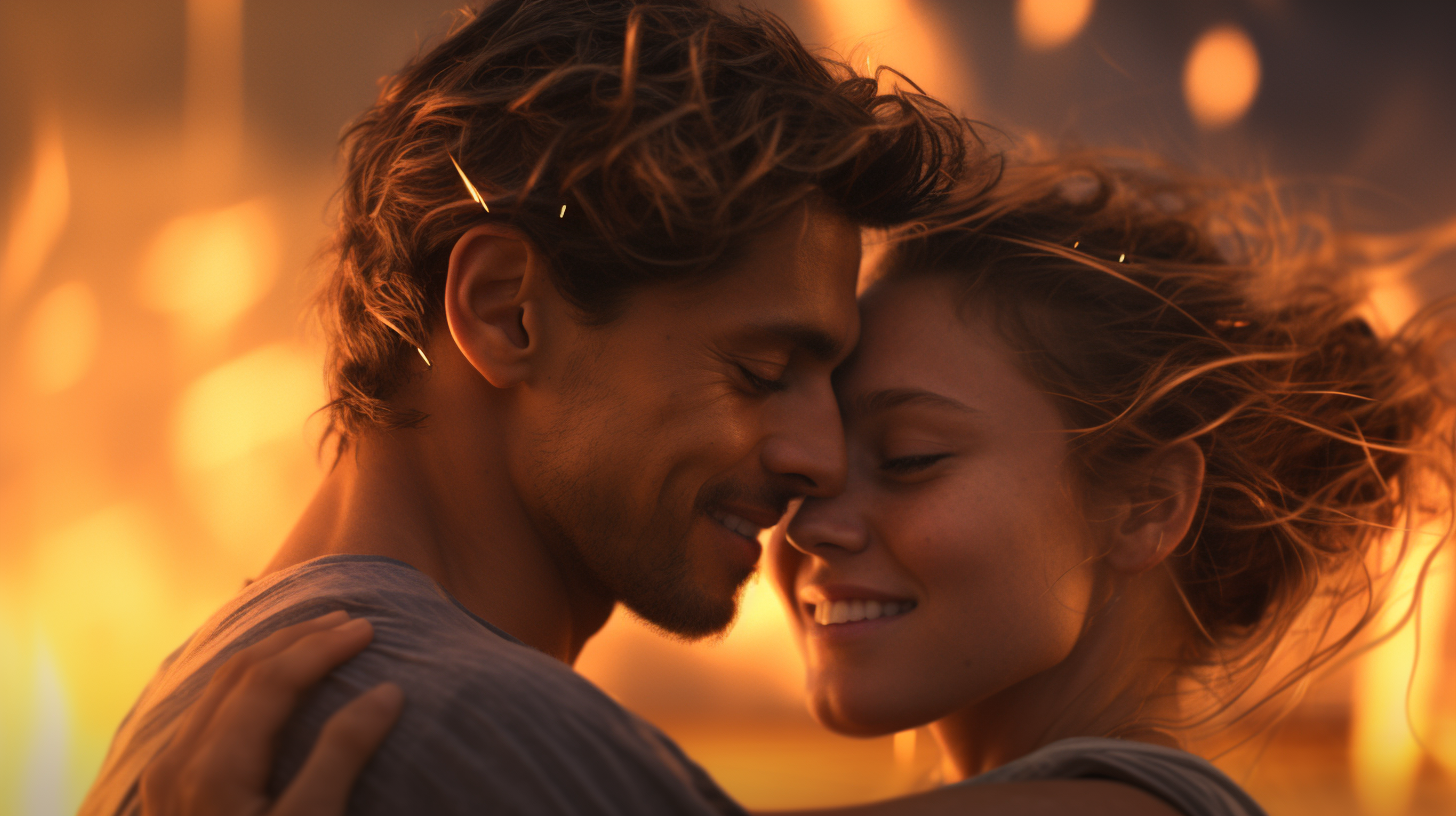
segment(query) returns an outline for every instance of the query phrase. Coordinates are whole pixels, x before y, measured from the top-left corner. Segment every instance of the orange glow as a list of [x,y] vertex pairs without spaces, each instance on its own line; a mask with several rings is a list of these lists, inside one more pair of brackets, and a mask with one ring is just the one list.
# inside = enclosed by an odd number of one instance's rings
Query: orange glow
[[643,656],[654,655],[658,661],[679,664],[678,670],[689,676],[686,698],[736,699],[747,707],[769,712],[803,712],[803,669],[783,608],[768,582],[758,575],[744,588],[739,615],[729,633],[720,640],[689,645],[668,640],[635,617],[623,612],[615,615],[604,630],[588,645],[577,665],[579,671],[620,696],[646,709],[658,707],[665,716],[680,716],[676,701],[664,698],[648,678],[643,678],[638,669]]
[[17,204],[16,215],[11,224],[0,263],[0,313],[7,311],[29,288],[38,276],[64,230],[70,211],[70,193],[67,163],[58,123],[52,117],[43,117],[37,122],[30,180]]
[[1428,267],[1439,258],[1456,248],[1456,217],[1431,227],[1403,235],[1370,240],[1369,249],[1380,257],[1380,263],[1372,265],[1368,272],[1370,279],[1370,308],[1365,316],[1377,330],[1390,335],[1419,310],[1422,300],[1409,283],[1412,275]]
[[899,768],[906,768],[913,764],[916,752],[917,736],[917,730],[907,730],[895,734],[893,738],[893,751],[895,764]]
[[[1449,610],[1453,576],[1449,551],[1442,551],[1429,572],[1422,593],[1418,620],[1408,625],[1395,636],[1360,659],[1352,704],[1351,759],[1355,792],[1364,811],[1375,816],[1407,813],[1413,796],[1415,780],[1424,752],[1422,741],[1428,736],[1433,710],[1438,698],[1445,625]],[[1375,623],[1375,632],[1389,631],[1411,605],[1421,569],[1441,537],[1440,532],[1424,531],[1413,534],[1409,553],[1393,579],[1388,605]]]
[[[366,101],[378,72],[401,65],[434,35],[399,25],[407,13],[425,30],[439,13],[415,3],[350,23],[340,40],[301,55],[328,15],[304,4],[253,4],[245,0],[175,0],[170,14],[128,15],[126,29],[103,44],[94,28],[58,31],[58,18],[31,2],[1,16],[14,26],[11,90],[35,106],[5,110],[16,127],[0,151],[13,181],[0,206],[0,350],[0,814],[73,814],[119,723],[160,662],[269,559],[321,481],[315,411],[325,403],[321,349],[299,338],[307,264],[329,227],[319,214],[340,178],[326,146]],[[1192,120],[1211,130],[1239,121],[1260,92],[1260,57],[1246,33],[1230,26],[1205,32],[1186,57],[1125,36],[1092,45],[1124,11],[1092,0],[1018,0],[1000,5],[917,0],[774,0],[807,43],[844,52],[859,72],[894,66],[954,109],[1011,131],[1041,120],[1102,134],[1097,81],[1111,61],[1127,67],[1138,90],[1183,81]],[[778,597],[761,576],[745,587],[739,620],[722,639],[689,644],[664,636],[621,609],[586,647],[578,670],[669,734],[747,807],[774,809],[862,803],[922,788],[956,773],[925,728],[867,739],[834,735],[813,721],[804,704],[802,664]],[[1376,651],[1326,690],[1313,716],[1299,708],[1286,729],[1303,740],[1277,744],[1260,759],[1266,778],[1249,787],[1275,814],[1353,816],[1354,778],[1368,811],[1397,813],[1403,800],[1449,808],[1456,768],[1456,631],[1440,631],[1456,604],[1450,566],[1427,584],[1416,687],[1406,705],[1414,632]],[[1386,334],[1422,305],[1428,292],[1405,282],[1450,259],[1456,233],[1454,220],[1403,240],[1374,281],[1371,323]],[[1015,86],[1025,96],[998,111],[982,105],[975,70],[994,52],[1027,63]],[[1164,120],[1163,93],[1138,93]],[[888,247],[871,235],[866,266]],[[960,40],[969,23],[998,26]],[[1258,42],[1270,63],[1278,39]],[[972,53],[984,33],[997,49]],[[321,99],[354,101],[334,109]],[[1347,715],[1357,724],[1347,744]]]
[[152,516],[136,504],[116,503],[42,536],[31,554],[22,600],[33,636],[30,651],[32,715],[25,731],[25,752],[33,766],[20,790],[24,802],[61,802],[64,811],[37,810],[25,812],[72,812],[101,759],[116,724],[116,712],[126,710],[154,671],[158,661],[188,633],[198,610],[160,559],[157,544],[162,536]]
[[25,754],[22,735],[30,730],[30,721],[34,707],[31,685],[26,675],[29,662],[18,631],[13,598],[0,599],[0,808],[17,801],[23,775],[21,759]]
[[307,500],[319,477],[304,434],[305,421],[326,399],[320,373],[321,359],[282,344],[271,344],[226,363],[194,381],[179,398],[173,429],[173,455],[178,474],[201,521],[220,545],[245,562],[261,563],[282,538]]
[[1217,129],[1232,124],[1242,117],[1254,100],[1260,85],[1261,71],[1257,50],[1245,32],[1236,26],[1225,25],[1210,29],[1201,36],[1191,49],[1185,64],[1183,83],[1185,101],[1195,121],[1204,129]]
[[[808,0],[819,19],[820,31],[816,38],[842,53],[849,54],[856,69],[868,73],[881,64],[896,68],[929,92],[960,108],[973,108],[976,103],[976,90],[970,81],[969,64],[958,57],[956,44],[947,42],[932,15],[916,0],[884,0],[878,3],[859,0]],[[892,84],[896,78],[887,75],[881,81]]]
[[1033,50],[1050,50],[1066,44],[1076,37],[1086,25],[1095,7],[1095,0],[1016,0],[1016,21],[1018,34],[1024,45]]
[[85,283],[74,281],[59,286],[49,292],[38,302],[25,326],[21,342],[22,354],[30,381],[38,392],[48,394],[64,391],[78,382],[90,367],[94,358],[99,334],[99,310],[91,288]]
[[70,730],[60,672],[52,655],[46,649],[37,658],[31,691],[34,698],[34,707],[26,729],[25,755],[27,759],[18,798],[22,814],[60,814],[72,811],[78,805],[67,779]]
[[266,294],[277,273],[277,235],[271,206],[265,200],[252,200],[223,209],[179,217],[168,223],[157,235],[144,263],[139,294],[144,304],[174,317],[189,340],[214,335],[228,328],[238,317]]
[[1372,283],[1369,300],[1370,324],[1376,329],[1388,335],[1412,317],[1418,309],[1421,302],[1419,296],[1414,292],[1406,279],[1392,276],[1378,276]]
[[185,121],[188,177],[204,191],[219,187],[226,190],[235,182],[242,150],[244,112],[243,107],[242,39],[243,0],[186,0],[187,45],[185,75]]
[[198,379],[185,391],[179,403],[173,446],[179,468],[185,472],[225,465],[276,439],[302,441],[302,422],[324,401],[319,363],[311,357],[275,343],[224,364]]

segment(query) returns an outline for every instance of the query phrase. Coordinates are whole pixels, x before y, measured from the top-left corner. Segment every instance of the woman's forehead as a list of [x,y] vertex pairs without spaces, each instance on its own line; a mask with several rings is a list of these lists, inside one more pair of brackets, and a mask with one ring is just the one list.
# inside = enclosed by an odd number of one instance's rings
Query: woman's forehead
[[1049,401],[1014,363],[1013,354],[983,310],[960,308],[952,286],[942,279],[929,277],[878,282],[861,300],[862,329],[859,347],[836,376],[836,388],[842,405],[864,400],[873,393],[912,390],[929,392],[983,411],[1032,412],[1053,419],[1057,416]]

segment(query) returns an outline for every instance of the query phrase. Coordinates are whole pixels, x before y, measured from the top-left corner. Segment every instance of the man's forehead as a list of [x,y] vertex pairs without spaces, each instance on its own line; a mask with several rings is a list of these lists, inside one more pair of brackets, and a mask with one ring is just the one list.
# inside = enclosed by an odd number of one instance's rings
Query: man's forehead
[[760,321],[746,323],[740,326],[737,333],[741,339],[749,341],[758,340],[777,345],[793,346],[822,361],[835,361],[848,354],[857,336],[857,321],[848,326],[827,326],[813,323],[793,321]]
[[858,226],[832,211],[806,206],[777,228],[748,243],[713,275],[648,288],[632,298],[635,306],[655,313],[650,319],[678,325],[679,330],[745,343],[795,347],[815,358],[835,361],[847,354],[859,335],[859,317],[855,291],[859,271],[860,233]]

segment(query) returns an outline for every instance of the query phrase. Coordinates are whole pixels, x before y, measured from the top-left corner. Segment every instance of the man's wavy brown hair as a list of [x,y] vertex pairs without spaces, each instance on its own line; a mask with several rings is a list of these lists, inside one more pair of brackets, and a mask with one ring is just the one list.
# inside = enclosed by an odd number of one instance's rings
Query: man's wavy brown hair
[[[548,256],[555,284],[587,322],[609,322],[625,297],[639,287],[716,274],[749,242],[811,196],[865,227],[895,224],[927,213],[967,169],[965,124],[944,107],[915,92],[881,93],[877,80],[807,51],[781,21],[761,12],[722,13],[697,0],[505,0],[465,15],[454,32],[386,83],[376,103],[346,131],[343,148],[347,166],[332,268],[318,300],[327,340],[329,434],[345,446],[364,431],[408,426],[422,417],[392,408],[387,400],[403,381],[442,313],[444,282],[450,250],[464,232],[487,218],[513,225]],[[451,159],[477,187],[490,213],[471,198]]]
[[[1413,551],[1423,551],[1422,576],[1436,551],[1417,534],[1444,541],[1452,522],[1453,412],[1451,381],[1440,348],[1452,338],[1452,324],[1429,311],[1384,334],[1371,329],[1366,276],[1376,242],[1334,229],[1313,211],[1289,212],[1274,186],[1197,177],[1141,156],[1071,154],[1012,162],[991,194],[973,191],[931,220],[907,227],[883,264],[887,279],[932,276],[948,281],[965,306],[989,315],[1031,380],[1056,402],[1071,433],[1072,465],[1085,485],[1113,482],[1161,450],[1191,440],[1201,448],[1207,468],[1194,527],[1168,561],[1187,612],[1189,639],[1174,671],[1212,695],[1212,708],[1195,707],[1179,728],[1256,710],[1356,643],[1374,619],[1394,569]],[[1270,664],[1297,627],[1304,637],[1294,652]]]

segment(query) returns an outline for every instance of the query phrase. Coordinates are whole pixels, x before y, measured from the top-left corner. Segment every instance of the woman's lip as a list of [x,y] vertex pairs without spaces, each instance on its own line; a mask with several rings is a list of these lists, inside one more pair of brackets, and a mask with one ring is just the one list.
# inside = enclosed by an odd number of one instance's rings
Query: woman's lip
[[913,595],[848,584],[828,584],[824,585],[812,584],[799,587],[797,594],[801,605],[817,605],[842,600],[874,600],[882,602],[913,602],[917,600]]
[[811,640],[826,644],[847,643],[857,642],[863,637],[872,635],[881,630],[895,625],[910,613],[901,613],[893,616],[836,623],[822,623],[816,620],[811,611],[806,609],[802,616],[803,634]]

